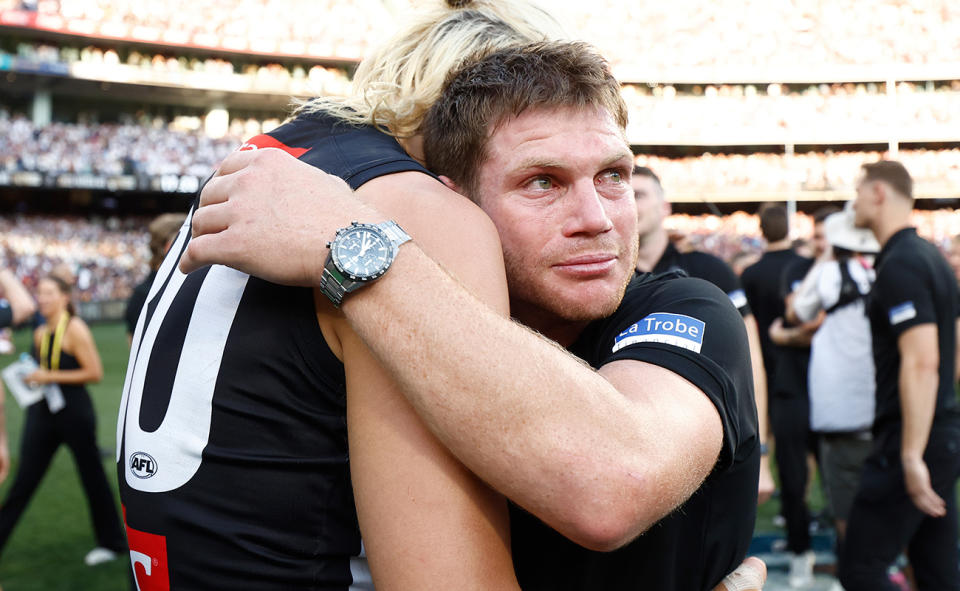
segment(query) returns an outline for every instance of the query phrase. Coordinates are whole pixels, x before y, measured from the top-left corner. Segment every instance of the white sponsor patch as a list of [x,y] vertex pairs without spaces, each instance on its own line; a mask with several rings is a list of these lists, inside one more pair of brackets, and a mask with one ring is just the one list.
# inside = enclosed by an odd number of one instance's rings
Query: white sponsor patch
[[625,347],[634,344],[644,342],[653,342],[667,344],[679,347],[699,353],[702,347],[705,323],[701,320],[684,315],[668,313],[654,313],[645,317],[622,332],[616,337],[612,350],[616,352]]
[[747,304],[747,299],[745,293],[743,289],[739,289],[728,293],[728,296],[733,304],[737,309],[741,308]]
[[888,313],[891,325],[895,325],[914,318],[917,316],[917,312],[912,301],[908,301],[891,308]]

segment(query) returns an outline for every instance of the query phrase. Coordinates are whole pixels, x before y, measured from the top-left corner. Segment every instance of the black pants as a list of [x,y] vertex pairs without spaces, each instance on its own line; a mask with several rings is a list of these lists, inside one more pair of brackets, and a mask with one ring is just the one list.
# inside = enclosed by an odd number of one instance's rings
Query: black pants
[[920,591],[960,591],[960,572],[958,568],[958,520],[956,501],[956,484],[960,469],[960,426],[941,427],[935,426],[931,432],[924,458],[930,473],[933,488],[946,502],[947,515],[939,518],[929,517],[916,508],[906,491],[900,459],[899,431],[878,436],[874,451],[866,461],[858,492],[850,513],[846,541],[840,555],[839,572],[842,585],[848,591],[892,591],[900,589],[889,580],[887,572],[900,553],[906,550]]
[[806,502],[806,490],[809,477],[807,461],[807,453],[813,449],[814,436],[809,427],[809,401],[807,397],[784,397],[770,396],[770,417],[775,443],[775,454],[780,482],[781,502],[781,510],[786,523],[787,547],[790,552],[803,553],[811,548],[811,540],[809,530],[809,514]]
[[43,400],[28,407],[22,437],[20,462],[12,485],[0,509],[0,547],[1,551],[47,470],[54,454],[61,444],[65,443],[72,453],[80,475],[87,499],[98,545],[122,553],[126,553],[126,543],[121,527],[115,502],[103,469],[95,437],[95,414],[89,395],[84,391],[63,392],[67,405],[57,413],[52,415]]

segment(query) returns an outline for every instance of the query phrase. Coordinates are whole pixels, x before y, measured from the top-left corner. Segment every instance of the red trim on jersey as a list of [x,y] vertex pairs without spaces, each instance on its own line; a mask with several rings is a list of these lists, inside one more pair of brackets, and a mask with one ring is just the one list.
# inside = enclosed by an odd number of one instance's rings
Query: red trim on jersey
[[278,148],[298,158],[308,151],[313,148],[296,148],[288,146],[271,136],[263,134],[252,137],[246,141],[237,151],[253,150],[265,148]]
[[166,542],[165,536],[142,532],[132,528],[126,524],[125,505],[122,510],[127,533],[127,538],[130,551],[130,558],[138,591],[170,591]]

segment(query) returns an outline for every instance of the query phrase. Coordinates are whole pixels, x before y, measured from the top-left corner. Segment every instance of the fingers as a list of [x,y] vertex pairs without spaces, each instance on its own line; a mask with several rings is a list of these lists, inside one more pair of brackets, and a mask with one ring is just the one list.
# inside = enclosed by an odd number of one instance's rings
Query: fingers
[[924,513],[933,517],[943,517],[946,513],[946,505],[943,499],[930,488],[927,488],[912,496],[913,503]]
[[761,591],[767,575],[765,562],[755,557],[749,557],[731,573],[727,575],[713,591]]
[[181,272],[187,274],[208,265],[215,264],[221,264],[235,268],[240,268],[241,261],[232,245],[232,234],[227,230],[217,233],[198,236],[191,239],[181,258],[179,265]]

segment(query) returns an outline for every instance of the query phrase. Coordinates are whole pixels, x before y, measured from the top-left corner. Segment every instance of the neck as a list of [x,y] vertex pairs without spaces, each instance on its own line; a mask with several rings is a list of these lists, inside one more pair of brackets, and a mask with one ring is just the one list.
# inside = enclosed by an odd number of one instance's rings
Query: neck
[[638,258],[636,267],[639,272],[651,272],[664,253],[669,243],[669,239],[666,230],[660,226],[659,229],[639,237],[639,247]]
[[781,240],[772,242],[768,242],[766,249],[767,252],[777,251],[781,250],[785,250],[791,248],[792,243],[789,237],[788,237]]
[[422,165],[426,166],[426,162],[423,147],[423,135],[417,135],[412,137],[398,139],[398,142],[408,155]]
[[874,234],[881,246],[885,245],[894,234],[905,228],[911,227],[909,220],[909,215],[904,216],[897,216],[892,219],[887,218],[879,220],[874,224],[870,228]]
[[555,315],[536,309],[528,309],[522,306],[515,306],[511,301],[511,312],[514,320],[552,340],[565,348],[574,343],[589,323],[589,321],[570,321],[559,318]]

